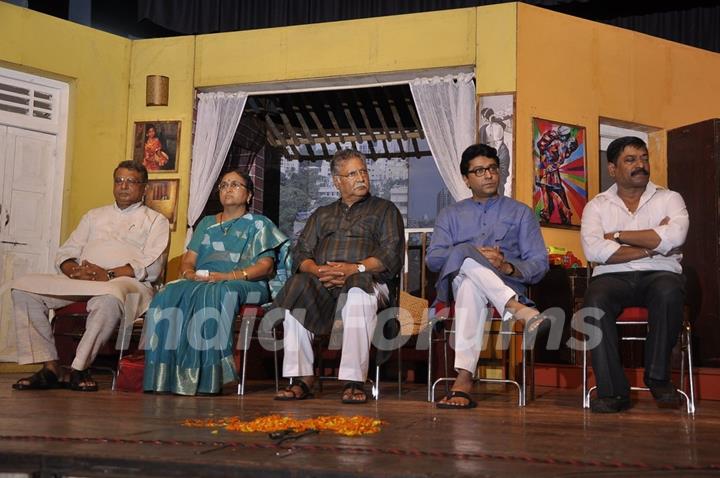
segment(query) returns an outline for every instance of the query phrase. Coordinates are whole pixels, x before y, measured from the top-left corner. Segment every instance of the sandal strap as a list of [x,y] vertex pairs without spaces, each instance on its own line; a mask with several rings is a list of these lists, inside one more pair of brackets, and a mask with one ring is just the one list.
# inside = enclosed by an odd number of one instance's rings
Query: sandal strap
[[[296,398],[301,396],[305,396],[311,394],[311,391],[307,383],[302,380],[298,379],[299,380],[294,381],[285,388],[285,391],[293,394]],[[298,396],[292,388],[297,386],[301,387],[302,393]]]
[[353,381],[349,381],[344,384],[343,392],[350,390],[353,395],[354,395],[356,391],[363,392],[361,393],[366,393],[364,388],[364,384],[363,382]]
[[23,381],[27,381],[30,386],[37,385],[46,385],[58,383],[59,380],[57,376],[54,372],[47,368],[43,367],[32,375],[28,377],[22,378],[17,381],[18,384]]
[[44,367],[34,375],[41,377],[44,383],[57,383],[59,380],[58,376],[51,370]]
[[469,401],[470,402],[473,400],[470,394],[466,392],[458,390],[453,390],[455,391],[451,391],[451,393],[447,395],[447,399],[458,398],[463,398]]
[[82,382],[95,382],[90,373],[89,369],[87,369],[80,371],[73,369],[72,368],[70,376],[70,382],[75,384],[79,384]]

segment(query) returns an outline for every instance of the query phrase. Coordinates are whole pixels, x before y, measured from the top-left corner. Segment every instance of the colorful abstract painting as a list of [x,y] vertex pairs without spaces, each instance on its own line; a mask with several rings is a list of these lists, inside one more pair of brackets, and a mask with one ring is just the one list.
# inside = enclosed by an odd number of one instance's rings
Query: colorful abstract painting
[[579,228],[583,211],[587,201],[586,136],[585,128],[541,119],[533,118],[533,152],[534,176],[533,209],[542,226]]

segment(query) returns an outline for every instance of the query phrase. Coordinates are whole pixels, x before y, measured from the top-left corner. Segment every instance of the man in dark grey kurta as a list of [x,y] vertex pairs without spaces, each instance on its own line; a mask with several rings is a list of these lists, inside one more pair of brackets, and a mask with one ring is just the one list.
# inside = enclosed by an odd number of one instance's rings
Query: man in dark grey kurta
[[367,400],[361,384],[366,380],[369,358],[369,350],[377,321],[377,310],[389,304],[389,284],[401,270],[404,247],[403,219],[397,207],[391,202],[371,195],[369,189],[370,183],[364,156],[357,151],[345,150],[335,154],[331,166],[333,181],[341,196],[340,200],[317,209],[309,219],[294,250],[295,273],[288,281],[274,302],[274,306],[285,310],[283,376],[300,378],[275,398],[282,400],[309,398],[309,390],[314,380],[312,340],[314,334],[330,334],[336,315],[343,320],[342,355],[338,378],[349,383],[342,397],[345,403],[361,403]]

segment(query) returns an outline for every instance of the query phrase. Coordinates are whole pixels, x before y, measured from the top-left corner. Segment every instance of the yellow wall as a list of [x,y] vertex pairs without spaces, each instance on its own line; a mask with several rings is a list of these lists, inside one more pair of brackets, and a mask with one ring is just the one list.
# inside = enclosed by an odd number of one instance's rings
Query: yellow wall
[[197,36],[196,83],[197,87],[231,84],[241,84],[367,74],[475,64],[475,9],[469,8],[429,13],[404,15],[328,23]]
[[67,81],[70,85],[70,105],[66,177],[64,194],[62,240],[68,235],[88,208],[106,204],[112,200],[112,172],[117,163],[124,159],[125,152],[131,41],[72,23],[0,2],[0,64],[9,68]]
[[[166,39],[143,40],[133,41],[130,75],[129,113],[127,126],[126,155],[129,159],[133,156],[134,123],[142,121],[181,121],[180,140],[177,152],[178,173],[150,173],[150,179],[180,179],[180,190],[176,223],[176,229],[171,235],[169,258],[175,258],[183,253],[187,216],[190,164],[192,141],[192,128],[194,93],[194,77],[195,37],[186,36]],[[169,106],[146,106],[146,75],[158,74],[170,77]],[[172,278],[177,272],[178,264],[175,260],[169,265],[168,272]]]
[[[658,184],[667,185],[664,130],[710,118],[720,116],[720,55],[637,33],[560,14],[524,4],[518,4],[516,127],[516,197],[527,204],[531,203],[532,181],[532,151],[531,118],[536,117],[585,126],[587,130],[587,142],[590,198],[599,191],[599,117],[607,118],[656,127],[664,132],[651,135],[652,179]],[[577,253],[582,253],[578,231],[544,228],[543,233],[548,244],[568,247]]]
[[516,40],[517,18],[517,3],[508,3],[476,9],[476,89],[479,94],[509,93],[516,91],[517,47]]

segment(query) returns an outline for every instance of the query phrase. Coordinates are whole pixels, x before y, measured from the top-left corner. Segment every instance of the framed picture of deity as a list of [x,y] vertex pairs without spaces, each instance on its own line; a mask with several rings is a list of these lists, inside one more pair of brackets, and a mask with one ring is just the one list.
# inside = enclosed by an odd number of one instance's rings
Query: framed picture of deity
[[544,226],[576,229],[580,227],[582,214],[588,198],[587,179],[587,158],[586,131],[584,127],[556,122],[533,117],[532,124],[533,175],[533,209],[541,225]]
[[150,208],[164,215],[168,220],[170,224],[170,230],[175,232],[177,219],[177,208],[179,185],[179,179],[149,179],[145,193],[145,204]]
[[180,121],[156,121],[152,122],[135,122],[133,153],[133,160],[144,165],[150,173],[177,172],[177,154],[180,136]]

